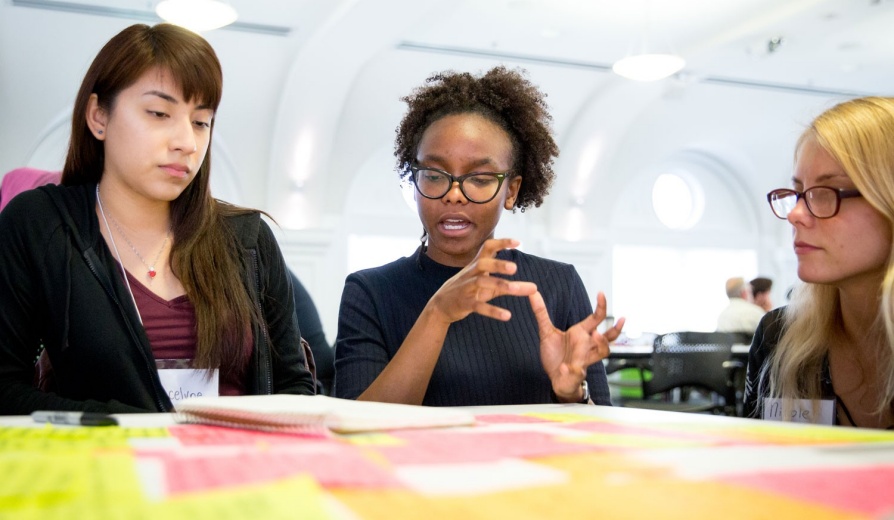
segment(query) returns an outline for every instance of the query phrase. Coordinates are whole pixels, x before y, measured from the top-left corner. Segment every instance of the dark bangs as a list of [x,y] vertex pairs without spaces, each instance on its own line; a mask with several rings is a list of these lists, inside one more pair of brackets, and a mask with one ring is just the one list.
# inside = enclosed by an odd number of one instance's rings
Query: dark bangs
[[173,79],[181,89],[184,101],[200,103],[216,110],[222,96],[222,69],[213,48],[199,35],[181,27],[163,23],[151,27],[144,25],[134,25],[113,38],[102,50],[96,61],[102,69],[97,71],[92,91],[98,95],[101,104],[108,110],[120,92],[134,83],[145,73],[154,68],[169,71]]
[[181,89],[185,101],[204,105],[216,111],[220,103],[222,92],[222,70],[213,48],[200,36],[187,30],[171,24],[160,24],[153,27],[147,34],[148,46],[152,51],[154,65],[162,69],[168,70]]

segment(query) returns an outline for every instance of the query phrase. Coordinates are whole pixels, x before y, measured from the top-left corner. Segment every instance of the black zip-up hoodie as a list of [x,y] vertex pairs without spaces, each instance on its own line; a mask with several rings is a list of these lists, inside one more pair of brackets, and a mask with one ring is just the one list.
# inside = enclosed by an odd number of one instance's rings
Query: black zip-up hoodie
[[[36,410],[79,410],[115,413],[172,411],[171,402],[160,384],[151,348],[114,258],[102,237],[95,211],[95,184],[67,187],[50,185],[20,194],[0,214],[0,414],[27,414]],[[270,228],[256,212],[228,219],[243,248],[243,282],[265,323],[253,330],[254,347],[246,374],[246,392],[250,394],[292,393],[314,394],[314,383],[300,340],[288,271]],[[34,387],[35,361],[41,342],[45,347],[54,370],[56,393],[44,392]]]

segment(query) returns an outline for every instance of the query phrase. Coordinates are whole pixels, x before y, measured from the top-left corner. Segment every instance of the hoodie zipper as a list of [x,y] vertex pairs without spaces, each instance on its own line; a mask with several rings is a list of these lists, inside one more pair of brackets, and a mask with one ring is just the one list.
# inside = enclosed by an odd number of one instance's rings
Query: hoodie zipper
[[[139,346],[140,342],[134,331],[130,320],[124,312],[124,309],[120,301],[111,289],[104,283],[102,283],[103,279],[93,262],[90,258],[87,251],[83,251],[82,255],[88,267],[94,275],[101,283],[104,289],[120,310],[124,319],[129,325],[128,330],[134,343]],[[167,406],[163,402],[158,393],[158,390],[153,381],[152,388],[153,392],[158,409],[165,412],[169,411]],[[151,365],[142,348],[138,348],[142,356],[147,368],[151,374],[158,369]]]
[[[41,188],[55,206],[61,218],[69,230],[70,236],[74,246],[80,253],[91,272],[112,300],[116,304],[122,315],[132,339],[143,357],[151,379],[154,374],[156,379],[151,386],[155,399],[155,403],[160,411],[170,411],[158,393],[158,386],[154,384],[157,380],[157,370],[149,361],[133,328],[132,323],[125,313],[123,306],[115,294],[108,277],[101,274],[90,257],[91,248],[85,247],[84,242],[90,243],[89,238],[82,236],[80,231],[74,223],[68,209],[58,193],[50,189]],[[87,194],[88,207],[94,207],[98,201],[92,198]]]
[[[256,288],[254,303],[259,317],[263,316],[263,312],[260,303],[260,275],[256,248],[250,250]],[[272,372],[270,366],[270,352],[267,356],[262,356],[264,364],[263,369],[263,373],[266,377],[266,394],[272,394]],[[264,344],[258,347],[269,349],[270,342],[265,322],[261,320],[259,327],[263,340]],[[260,350],[258,355],[261,356]]]

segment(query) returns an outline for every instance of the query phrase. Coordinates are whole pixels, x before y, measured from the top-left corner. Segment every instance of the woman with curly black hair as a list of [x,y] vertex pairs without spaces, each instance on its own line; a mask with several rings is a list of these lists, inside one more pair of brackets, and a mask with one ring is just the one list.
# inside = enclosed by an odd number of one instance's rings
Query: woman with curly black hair
[[497,67],[478,77],[465,73],[446,72],[432,76],[404,100],[410,107],[397,130],[395,149],[398,171],[415,186],[418,212],[423,226],[422,245],[413,255],[383,266],[354,273],[347,279],[341,303],[336,351],[335,395],[345,398],[442,406],[576,402],[611,404],[602,361],[609,353],[608,343],[619,336],[624,320],[602,333],[596,330],[606,315],[606,299],[600,292],[595,313],[575,267],[520,252],[517,239],[493,239],[502,211],[540,206],[554,178],[551,164],[559,152],[550,132],[550,116],[542,93],[519,72]]

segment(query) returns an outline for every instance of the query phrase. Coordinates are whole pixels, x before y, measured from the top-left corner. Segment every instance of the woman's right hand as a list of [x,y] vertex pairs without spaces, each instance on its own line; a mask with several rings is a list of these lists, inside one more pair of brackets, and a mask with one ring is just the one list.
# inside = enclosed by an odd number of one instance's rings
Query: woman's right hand
[[537,292],[536,284],[529,282],[509,281],[504,278],[489,276],[493,274],[513,275],[518,268],[514,262],[497,259],[496,255],[500,250],[516,248],[521,242],[514,239],[490,239],[485,241],[475,258],[457,274],[444,283],[430,300],[428,306],[433,312],[447,323],[459,321],[473,312],[502,321],[508,321],[511,317],[511,311],[486,303],[501,295],[528,296]]

